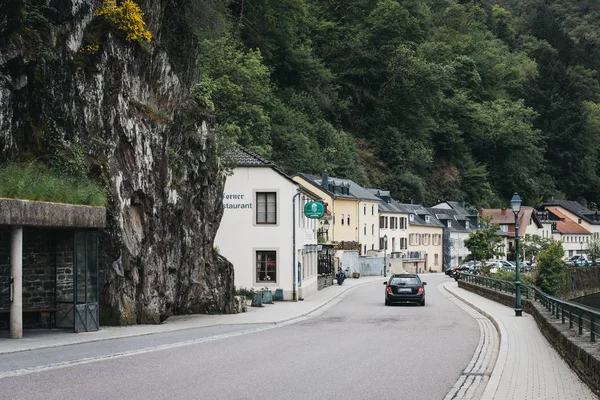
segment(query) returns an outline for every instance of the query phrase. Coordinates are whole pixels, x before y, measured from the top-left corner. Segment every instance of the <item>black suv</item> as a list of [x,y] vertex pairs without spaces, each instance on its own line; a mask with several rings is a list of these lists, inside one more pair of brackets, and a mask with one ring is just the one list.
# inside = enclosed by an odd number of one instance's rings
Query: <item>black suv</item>
[[385,306],[389,305],[393,303],[410,302],[418,303],[421,307],[425,305],[425,288],[426,282],[422,282],[418,275],[414,274],[395,274],[389,277],[389,281],[383,282],[386,287],[385,296]]

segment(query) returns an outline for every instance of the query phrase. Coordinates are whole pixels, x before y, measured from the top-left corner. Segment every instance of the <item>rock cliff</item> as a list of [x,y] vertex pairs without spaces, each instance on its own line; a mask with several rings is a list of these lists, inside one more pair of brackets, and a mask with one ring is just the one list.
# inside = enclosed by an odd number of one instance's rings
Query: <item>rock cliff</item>
[[[0,3],[0,162],[60,159],[67,168],[80,157],[84,162],[88,176],[106,186],[109,196],[107,229],[100,235],[100,288],[101,324],[158,323],[174,313],[229,313],[233,304],[233,266],[214,251],[213,242],[222,214],[222,195],[224,180],[218,155],[219,144],[205,116],[192,100],[189,89],[199,77],[196,65],[198,55],[193,40],[187,37],[180,13],[191,0],[146,0],[138,2],[145,14],[143,18],[154,38],[150,44],[128,42],[109,24],[99,22],[93,13],[103,3],[89,0],[6,0]],[[98,44],[97,53],[83,52],[82,45]]]

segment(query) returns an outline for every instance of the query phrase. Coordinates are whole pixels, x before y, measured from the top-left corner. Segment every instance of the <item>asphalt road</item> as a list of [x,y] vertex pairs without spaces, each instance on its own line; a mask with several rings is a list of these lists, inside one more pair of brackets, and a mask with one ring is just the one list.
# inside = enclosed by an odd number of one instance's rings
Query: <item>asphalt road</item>
[[[273,329],[267,326],[219,327],[184,331],[167,335],[108,341],[12,354],[0,359],[0,399],[212,399],[415,399],[442,399],[455,383],[473,355],[479,339],[479,331],[476,321],[438,291],[437,285],[450,278],[438,275],[427,277],[427,306],[383,306],[383,285],[375,283],[357,287],[338,303],[318,316]],[[12,370],[22,371],[15,376],[5,376]]]

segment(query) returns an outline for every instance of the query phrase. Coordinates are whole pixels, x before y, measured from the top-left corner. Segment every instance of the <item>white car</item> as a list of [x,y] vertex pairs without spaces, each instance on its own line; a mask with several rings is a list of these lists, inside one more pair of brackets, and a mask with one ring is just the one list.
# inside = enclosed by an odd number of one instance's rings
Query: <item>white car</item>
[[490,273],[496,273],[501,270],[504,269],[501,261],[491,260],[486,262],[486,267],[489,268]]

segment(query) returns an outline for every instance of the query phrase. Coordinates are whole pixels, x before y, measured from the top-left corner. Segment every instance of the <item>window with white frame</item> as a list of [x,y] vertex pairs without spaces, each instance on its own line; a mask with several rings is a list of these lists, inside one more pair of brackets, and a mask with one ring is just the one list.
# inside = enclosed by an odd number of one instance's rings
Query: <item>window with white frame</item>
[[412,214],[409,215],[409,220],[412,221],[414,221],[414,215]]
[[276,263],[277,253],[276,251],[256,251],[256,283],[277,283],[277,267]]
[[256,224],[277,224],[277,211],[276,192],[256,192]]
[[433,245],[439,245],[439,237],[440,235],[438,234],[434,234],[433,239]]
[[427,215],[425,217],[425,222],[430,222],[430,217],[431,216]]
[[425,245],[429,245],[429,235],[427,234],[423,234],[423,238],[422,243]]

